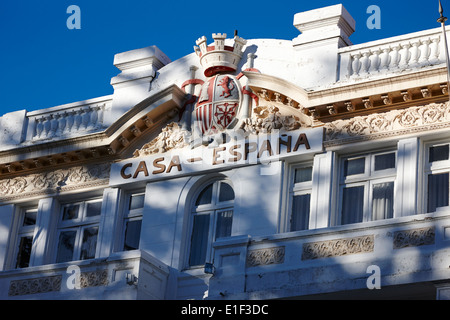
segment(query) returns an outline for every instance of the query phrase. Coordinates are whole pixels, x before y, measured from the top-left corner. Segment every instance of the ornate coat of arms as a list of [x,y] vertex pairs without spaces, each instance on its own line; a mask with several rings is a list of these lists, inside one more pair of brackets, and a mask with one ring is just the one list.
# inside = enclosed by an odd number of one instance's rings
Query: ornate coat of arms
[[213,134],[226,129],[232,124],[238,112],[240,101],[241,89],[238,81],[231,75],[221,74],[223,75],[216,75],[210,78],[202,85],[199,98],[195,108],[195,115],[202,132],[205,135]]

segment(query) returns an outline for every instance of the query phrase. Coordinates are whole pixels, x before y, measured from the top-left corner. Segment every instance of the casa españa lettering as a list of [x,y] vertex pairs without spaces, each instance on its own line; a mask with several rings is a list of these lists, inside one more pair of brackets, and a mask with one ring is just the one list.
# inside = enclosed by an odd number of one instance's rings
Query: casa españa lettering
[[130,159],[113,164],[111,168],[110,185],[116,185],[140,180],[161,179],[171,176],[188,175],[205,171],[216,170],[223,167],[252,165],[257,164],[269,164],[290,156],[313,153],[322,151],[323,128],[316,128],[304,132],[292,131],[287,134],[276,135],[272,134],[262,135],[242,140],[236,140],[213,147],[206,147],[174,149],[169,152],[162,154]]

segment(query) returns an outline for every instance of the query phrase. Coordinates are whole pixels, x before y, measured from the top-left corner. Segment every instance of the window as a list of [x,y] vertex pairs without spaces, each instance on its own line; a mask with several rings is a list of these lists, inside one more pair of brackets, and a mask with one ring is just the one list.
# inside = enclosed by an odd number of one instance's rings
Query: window
[[426,202],[426,208],[427,212],[435,212],[440,208],[449,206],[449,173],[450,169],[449,148],[449,144],[442,144],[440,145],[434,145],[428,146],[427,151],[428,149],[425,170],[425,174],[427,195],[425,200]]
[[370,154],[361,156],[344,158],[342,162],[340,193],[340,224],[347,224],[377,220],[393,218],[394,214],[394,187],[396,171],[396,152],[386,152],[384,153]]
[[125,251],[138,249],[139,245],[141,229],[143,212],[145,195],[144,193],[136,193],[128,196],[126,204],[126,214],[124,215],[123,232],[122,250]]
[[19,225],[18,238],[16,259],[15,264],[15,268],[25,268],[29,266],[32,247],[36,223],[37,213],[37,208],[33,208],[29,209],[23,209],[21,212]]
[[58,231],[56,255],[56,262],[65,262],[75,260],[94,259],[96,251],[102,200],[100,199],[92,200],[62,205],[58,227]]
[[227,237],[231,235],[232,227],[234,199],[235,197],[234,191],[230,184],[224,181],[217,181],[210,184],[203,189],[196,198],[192,210],[192,229],[190,241],[189,262],[189,267],[202,266],[207,262],[212,261],[212,243],[217,239],[223,237]]
[[288,211],[290,212],[289,219],[289,230],[292,231],[305,230],[309,228],[310,207],[312,183],[312,166],[298,166],[292,168],[291,189],[289,199],[290,206]]

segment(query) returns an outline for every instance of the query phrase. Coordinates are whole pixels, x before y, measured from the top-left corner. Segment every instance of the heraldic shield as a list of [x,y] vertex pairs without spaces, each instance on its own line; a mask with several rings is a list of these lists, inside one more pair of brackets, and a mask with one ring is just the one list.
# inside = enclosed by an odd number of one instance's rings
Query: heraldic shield
[[240,89],[238,81],[232,75],[225,75],[221,74],[210,78],[202,85],[199,98],[195,110],[196,118],[203,134],[213,134],[226,129],[233,121],[238,113],[240,101]]

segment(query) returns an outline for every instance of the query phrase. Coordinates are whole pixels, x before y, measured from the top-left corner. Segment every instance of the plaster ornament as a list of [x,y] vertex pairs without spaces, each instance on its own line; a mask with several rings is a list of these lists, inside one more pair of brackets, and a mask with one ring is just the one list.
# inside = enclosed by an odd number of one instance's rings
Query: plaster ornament
[[167,152],[172,149],[182,148],[188,145],[187,140],[188,132],[182,129],[178,123],[172,122],[162,129],[162,132],[155,139],[148,143],[143,146],[140,150],[136,150],[133,155],[136,157]]

